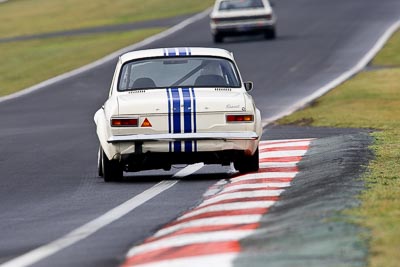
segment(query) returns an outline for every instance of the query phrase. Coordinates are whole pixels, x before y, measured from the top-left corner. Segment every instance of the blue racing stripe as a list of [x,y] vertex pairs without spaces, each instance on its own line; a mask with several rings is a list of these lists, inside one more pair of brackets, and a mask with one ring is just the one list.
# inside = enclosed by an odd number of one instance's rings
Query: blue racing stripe
[[[197,128],[196,111],[196,98],[194,88],[191,88],[191,92],[193,100],[193,104],[192,109],[193,113],[193,133],[195,133],[197,132]],[[197,152],[197,141],[194,141],[194,152]]]
[[169,57],[174,57],[179,56],[183,57],[186,56],[190,56],[192,55],[192,51],[190,48],[184,47],[181,47],[177,48],[163,48],[164,56]]
[[185,141],[185,152],[192,152],[193,150],[192,145],[192,141]]
[[177,55],[176,52],[175,48],[169,48],[168,51],[168,56],[176,56]]
[[[170,88],[166,89],[168,100],[168,133],[173,133],[192,133],[196,133],[197,129],[196,112],[196,101],[194,88]],[[183,141],[185,142],[179,141],[169,142],[169,152],[182,152],[182,145],[184,145],[184,152],[197,152],[197,141],[193,140]],[[183,113],[182,115],[181,108],[181,96],[183,100]]]
[[163,48],[164,56],[172,57],[177,56],[189,56],[193,53],[191,53],[191,49],[189,48],[179,47],[181,48]]
[[[184,105],[184,115],[183,113],[184,119],[184,133],[192,133],[192,116],[191,103],[192,101],[189,88],[182,88],[183,99]],[[192,141],[185,141],[185,152],[192,152]]]
[[192,124],[191,115],[192,111],[191,108],[191,98],[189,88],[182,88],[183,99],[184,105],[184,133],[191,133],[192,131]]
[[[180,102],[179,89],[177,88],[171,88],[173,107],[173,133],[181,133],[181,121]],[[181,152],[181,142],[179,141],[175,141],[174,144],[174,152]]]
[[179,51],[179,56],[187,56],[188,55],[186,51],[186,48],[180,48],[178,49]]
[[[172,130],[171,124],[172,126],[171,117],[171,96],[170,89],[167,88],[166,91],[167,91],[168,103],[168,130],[170,134]],[[172,144],[173,143],[169,142],[169,152],[172,152]]]

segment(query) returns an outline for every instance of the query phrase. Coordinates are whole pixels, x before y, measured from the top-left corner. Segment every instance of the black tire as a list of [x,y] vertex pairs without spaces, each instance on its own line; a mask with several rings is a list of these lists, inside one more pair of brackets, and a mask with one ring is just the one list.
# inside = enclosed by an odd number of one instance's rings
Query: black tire
[[257,147],[257,149],[253,155],[251,156],[245,156],[243,157],[239,160],[233,163],[236,170],[243,174],[253,172],[257,172],[259,169],[259,150]]
[[123,170],[122,166],[119,161],[115,160],[109,160],[103,150],[102,152],[102,164],[101,162],[102,168],[102,172],[104,181],[107,182],[121,181],[123,177]]
[[103,155],[103,151],[101,147],[102,146],[99,146],[98,155],[98,175],[99,177],[103,177],[103,169],[102,164],[103,158],[102,160]]
[[276,39],[276,29],[274,28],[272,29],[267,30],[264,34],[265,39],[270,39],[268,40],[275,39]]
[[223,36],[221,34],[217,33],[213,35],[213,39],[215,43],[222,43],[223,41]]

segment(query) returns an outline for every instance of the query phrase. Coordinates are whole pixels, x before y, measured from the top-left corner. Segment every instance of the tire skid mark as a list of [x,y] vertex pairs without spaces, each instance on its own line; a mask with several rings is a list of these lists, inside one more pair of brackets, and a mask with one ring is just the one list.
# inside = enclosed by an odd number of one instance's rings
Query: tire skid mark
[[131,248],[127,254],[125,262],[120,266],[125,267],[137,266],[146,267],[158,267],[169,266],[174,267],[191,265],[192,266],[232,266],[233,261],[241,251],[240,240],[260,230],[259,225],[260,220],[279,199],[281,194],[289,187],[299,171],[297,165],[308,150],[310,142],[314,139],[294,139],[290,140],[262,141],[260,145],[260,170],[255,173],[234,176],[227,182],[220,181],[212,187],[221,188],[216,194],[206,197],[200,205],[193,209],[186,212],[174,221],[166,225],[141,244]]

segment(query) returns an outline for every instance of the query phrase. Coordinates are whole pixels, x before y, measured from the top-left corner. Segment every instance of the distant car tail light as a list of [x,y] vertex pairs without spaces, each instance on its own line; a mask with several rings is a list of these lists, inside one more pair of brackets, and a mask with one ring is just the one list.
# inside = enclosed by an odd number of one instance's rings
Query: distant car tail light
[[138,125],[138,118],[112,118],[111,121],[111,126],[114,127],[137,127]]
[[254,120],[254,116],[252,115],[228,115],[226,116],[226,120],[228,123],[237,122],[253,122]]
[[217,23],[220,21],[216,18],[212,18],[211,20],[213,23]]
[[272,20],[272,14],[267,14],[265,18],[268,20]]

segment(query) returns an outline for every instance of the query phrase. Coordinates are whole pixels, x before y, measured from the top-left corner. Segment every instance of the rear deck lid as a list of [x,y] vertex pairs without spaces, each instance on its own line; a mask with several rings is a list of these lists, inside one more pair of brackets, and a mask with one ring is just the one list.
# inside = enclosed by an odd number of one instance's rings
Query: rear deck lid
[[119,115],[161,114],[181,112],[194,112],[198,113],[211,112],[234,112],[246,110],[245,99],[243,93],[240,89],[220,88],[169,88],[167,89],[145,90],[130,91],[132,92],[122,94],[118,96],[119,110]]

